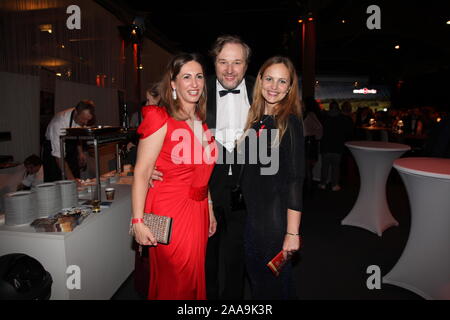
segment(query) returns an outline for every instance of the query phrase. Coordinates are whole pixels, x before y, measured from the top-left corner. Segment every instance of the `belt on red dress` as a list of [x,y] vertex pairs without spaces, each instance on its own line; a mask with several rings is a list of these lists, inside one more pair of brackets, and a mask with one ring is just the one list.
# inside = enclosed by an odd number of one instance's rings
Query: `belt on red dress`
[[207,198],[208,196],[208,185],[200,187],[191,187],[189,191],[189,198],[196,201],[201,201]]

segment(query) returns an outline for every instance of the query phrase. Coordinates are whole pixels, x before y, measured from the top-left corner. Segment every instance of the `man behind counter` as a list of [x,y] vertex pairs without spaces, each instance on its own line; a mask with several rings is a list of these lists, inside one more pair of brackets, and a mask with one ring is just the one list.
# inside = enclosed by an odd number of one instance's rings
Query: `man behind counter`
[[[94,104],[91,100],[82,100],[73,108],[69,108],[58,113],[53,117],[48,126],[46,132],[46,139],[43,150],[44,176],[44,181],[49,182],[61,180],[62,176],[60,167],[61,163],[60,159],[62,155],[60,149],[60,136],[65,134],[65,128],[85,127],[95,117]],[[66,178],[71,179],[80,178],[80,168],[86,165],[87,160],[82,148],[81,142],[75,141],[66,141],[65,149],[66,151],[64,164],[65,166]]]

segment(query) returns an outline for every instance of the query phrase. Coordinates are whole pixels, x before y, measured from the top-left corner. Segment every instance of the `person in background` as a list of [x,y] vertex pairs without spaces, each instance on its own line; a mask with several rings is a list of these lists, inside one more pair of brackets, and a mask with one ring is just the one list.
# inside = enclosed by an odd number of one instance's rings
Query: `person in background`
[[21,183],[16,190],[28,190],[44,182],[44,172],[42,164],[42,161],[37,155],[33,154],[25,159],[24,164],[26,171],[25,176]]
[[[208,238],[215,233],[216,224],[208,186],[208,182],[215,163],[217,154],[215,144],[205,122],[206,114],[206,98],[204,69],[197,54],[180,54],[173,57],[168,66],[161,83],[162,106],[147,106],[143,108],[143,121],[138,129],[140,137],[132,187],[132,224],[137,242],[141,245],[150,245],[149,253],[150,269],[150,285],[148,298],[152,300],[206,300],[205,269],[205,257]],[[171,239],[169,245],[158,245],[155,236],[143,222],[143,218],[146,213],[172,217],[173,221]],[[153,187],[149,188],[149,182],[156,164],[164,176],[163,181],[153,181]],[[180,147],[185,150],[194,152],[180,152]],[[197,156],[200,149],[200,160]]]
[[161,99],[158,88],[159,84],[155,83],[150,86],[150,88],[146,90],[146,99],[142,104],[140,108],[132,114],[130,121],[130,127],[133,128],[137,128],[140,124],[142,121],[142,113],[141,111],[143,106],[147,106],[151,105],[158,106],[160,102]]
[[321,181],[319,185],[319,189],[325,190],[328,182],[330,182],[332,191],[337,191],[341,190],[341,186],[339,185],[340,175],[340,165],[345,146],[345,142],[349,140],[352,135],[353,127],[352,121],[341,113],[338,103],[333,100],[330,104],[329,110],[323,124],[324,132],[321,143],[322,162],[321,175]]
[[[256,164],[249,163],[250,156],[246,155],[242,181],[242,188],[247,209],[247,216],[245,230],[245,253],[246,269],[250,280],[252,299],[295,299],[296,295],[293,276],[292,264],[287,262],[277,278],[267,266],[267,263],[282,251],[285,258],[290,257],[299,250],[301,242],[300,235],[300,224],[303,207],[303,184],[305,165],[304,140],[297,75],[293,63],[287,57],[275,56],[267,60],[260,69],[256,80],[252,103],[246,126],[247,133],[245,151],[258,153]],[[264,174],[263,170],[268,168],[267,160],[260,158],[262,152],[256,152],[256,145],[260,148],[267,148],[262,154],[268,154],[270,149],[272,164],[277,160],[278,168],[272,172]],[[258,142],[249,138],[253,132]],[[263,139],[265,134],[268,139]]]
[[[357,170],[356,165],[349,149],[344,147],[342,155],[341,164],[341,175],[346,177],[348,179],[352,177],[353,173]],[[348,140],[352,140],[355,134],[355,130],[356,114],[352,110],[352,106],[350,101],[344,101],[341,106],[342,114],[344,116],[351,120],[352,130],[351,134],[348,138]]]
[[352,110],[352,106],[350,101],[344,101],[341,107],[343,115],[349,117],[355,125],[356,119],[356,115]]
[[82,100],[73,108],[69,108],[57,113],[50,122],[46,130],[46,140],[43,147],[44,178],[45,182],[51,182],[61,180],[62,175],[61,170],[61,156],[65,159],[64,163],[65,167],[66,177],[70,179],[80,178],[80,168],[86,166],[87,160],[85,153],[83,151],[81,142],[73,141],[66,141],[65,150],[65,155],[61,155],[60,144],[60,136],[65,134],[65,128],[86,127],[95,117],[95,109],[93,101],[87,100]]
[[[130,121],[130,128],[137,128],[141,124],[142,120],[142,107],[147,106],[153,105],[158,107],[161,99],[158,86],[160,84],[156,83],[146,90],[146,101],[143,102],[139,109],[132,114]],[[128,142],[126,149],[126,162],[134,166],[136,162],[137,152],[137,145],[139,141],[137,136],[131,139],[132,141]]]
[[425,143],[425,155],[430,157],[445,158],[450,158],[450,117],[440,121],[431,131]]
[[321,118],[321,112],[318,102],[312,97],[308,97],[303,100],[304,111],[303,126],[305,141],[306,169],[306,177],[305,190],[311,192],[313,183],[313,169],[319,159],[320,149],[320,143],[323,133],[323,127],[319,119]]

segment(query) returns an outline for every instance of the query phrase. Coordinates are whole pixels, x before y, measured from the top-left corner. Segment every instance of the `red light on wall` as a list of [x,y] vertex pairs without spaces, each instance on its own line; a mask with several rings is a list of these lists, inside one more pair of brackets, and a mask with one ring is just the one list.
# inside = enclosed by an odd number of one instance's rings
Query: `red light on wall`
[[315,19],[311,17],[310,18],[309,16],[308,21],[313,21]]
[[133,59],[134,69],[138,69],[138,44],[134,43],[136,44],[133,44]]

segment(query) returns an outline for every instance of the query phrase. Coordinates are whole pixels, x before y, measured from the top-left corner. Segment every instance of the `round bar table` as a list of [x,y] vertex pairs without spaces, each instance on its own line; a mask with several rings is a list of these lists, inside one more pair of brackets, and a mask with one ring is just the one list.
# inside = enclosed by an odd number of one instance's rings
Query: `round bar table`
[[411,209],[411,227],[408,240],[404,250],[395,266],[383,279],[383,283],[392,284],[409,290],[427,299],[450,300],[450,159],[428,158],[405,158],[394,161],[394,166],[399,172],[407,191]]
[[409,146],[395,143],[375,141],[352,141],[346,143],[354,157],[359,169],[361,182],[359,194],[356,203],[351,211],[341,222],[342,225],[356,226],[370,231],[380,236],[387,229],[393,226],[398,226],[398,223],[392,215],[387,204],[385,185],[394,161],[411,148]]

